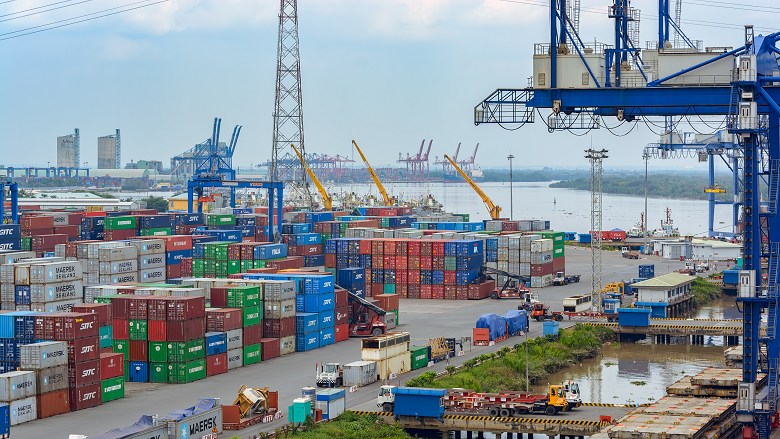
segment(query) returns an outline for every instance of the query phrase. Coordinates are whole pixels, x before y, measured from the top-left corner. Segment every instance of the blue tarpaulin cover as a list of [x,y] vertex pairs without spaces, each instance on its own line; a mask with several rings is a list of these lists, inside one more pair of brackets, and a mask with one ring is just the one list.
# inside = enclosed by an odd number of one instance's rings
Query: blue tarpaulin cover
[[190,416],[209,410],[215,406],[215,399],[208,398],[200,399],[196,405],[187,409],[179,410],[173,412],[160,418],[160,420],[167,420],[180,421],[186,417]]
[[148,415],[143,415],[139,420],[139,421],[132,425],[127,427],[114,429],[106,433],[91,438],[93,439],[122,439],[147,429],[153,426],[152,416]]
[[508,310],[503,317],[508,324],[509,333],[514,334],[518,332],[527,330],[528,323],[526,311],[516,310]]
[[495,340],[496,338],[504,336],[506,333],[506,322],[503,317],[491,313],[482,315],[477,321],[476,328],[485,328],[489,329],[489,336],[490,340]]

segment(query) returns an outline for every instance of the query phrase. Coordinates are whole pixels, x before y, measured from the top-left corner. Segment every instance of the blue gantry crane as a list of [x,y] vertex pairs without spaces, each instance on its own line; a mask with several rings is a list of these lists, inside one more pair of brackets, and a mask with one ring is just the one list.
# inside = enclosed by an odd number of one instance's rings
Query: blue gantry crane
[[[702,49],[685,35],[669,13],[669,0],[658,0],[658,39],[654,47],[642,49],[629,37],[628,24],[635,16],[627,0],[614,0],[607,13],[614,23],[614,44],[583,43],[570,24],[565,0],[550,0],[550,43],[535,44],[532,86],[520,89],[497,89],[475,107],[475,124],[494,123],[502,126],[532,123],[542,108],[552,110],[545,123],[549,131],[568,130],[613,129],[606,119],[617,118],[617,124],[643,123],[650,117],[724,117],[728,132],[734,135],[743,156],[742,180],[741,235],[744,255],[737,300],[743,311],[743,381],[740,385],[737,406],[737,418],[743,425],[743,438],[769,439],[770,417],[778,411],[778,358],[780,354],[780,336],[777,332],[778,289],[777,276],[780,257],[780,217],[777,213],[780,154],[780,78],[772,75],[779,69],[777,44],[780,32],[756,37],[752,26],[745,26],[745,40],[735,49],[724,47]],[[679,32],[688,49],[674,49],[670,30]],[[767,386],[758,394],[756,385],[758,373],[767,373]],[[767,314],[767,331],[763,335],[759,329],[763,313]],[[764,180],[769,199],[762,203],[761,191]]]

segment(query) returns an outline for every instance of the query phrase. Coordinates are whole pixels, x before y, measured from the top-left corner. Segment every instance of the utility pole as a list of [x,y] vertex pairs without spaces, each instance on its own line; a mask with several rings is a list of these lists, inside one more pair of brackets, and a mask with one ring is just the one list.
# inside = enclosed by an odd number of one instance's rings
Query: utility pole
[[609,151],[603,149],[599,151],[591,149],[585,151],[587,155],[585,157],[590,160],[591,168],[591,233],[595,235],[591,239],[592,272],[591,287],[593,298],[592,303],[598,312],[602,311],[601,291],[602,287],[601,279],[602,269],[601,251],[602,245],[602,201],[603,197],[602,184],[603,171],[602,160],[609,157],[605,154]]
[[512,163],[512,159],[516,157],[510,153],[510,154],[507,158],[509,159],[510,163],[510,220],[513,220],[513,184]]
[[644,216],[642,226],[642,230],[644,238],[644,254],[649,254],[647,236],[648,211],[647,207],[648,191],[648,163],[650,156],[649,151],[645,150],[642,157],[645,161],[646,168],[645,179],[645,197]]

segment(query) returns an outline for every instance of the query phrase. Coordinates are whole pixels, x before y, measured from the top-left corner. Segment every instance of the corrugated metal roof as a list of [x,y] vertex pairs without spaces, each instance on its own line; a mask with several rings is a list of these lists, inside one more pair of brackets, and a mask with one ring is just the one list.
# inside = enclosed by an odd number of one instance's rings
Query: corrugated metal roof
[[633,284],[632,287],[674,287],[691,282],[696,279],[691,276],[679,273],[671,273],[660,276]]

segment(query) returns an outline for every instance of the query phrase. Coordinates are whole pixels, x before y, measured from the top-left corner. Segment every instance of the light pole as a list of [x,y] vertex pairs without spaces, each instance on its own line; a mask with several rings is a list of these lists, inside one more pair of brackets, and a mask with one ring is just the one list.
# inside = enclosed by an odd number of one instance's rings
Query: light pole
[[[525,336],[526,336],[525,344],[526,356],[526,392],[529,392],[529,375],[528,354],[528,332],[530,329],[530,325],[528,325]],[[526,318],[528,319],[528,314],[526,314]],[[530,319],[529,322],[530,324]]]
[[647,235],[648,231],[647,230],[648,218],[647,213],[648,181],[648,163],[650,156],[649,152],[646,151],[642,154],[646,164],[645,187],[645,199],[644,220],[642,225],[644,240],[644,254],[649,254],[648,248]]
[[510,153],[511,154],[507,157],[510,162],[510,220],[513,220],[513,182],[512,163],[512,159],[516,157]]

